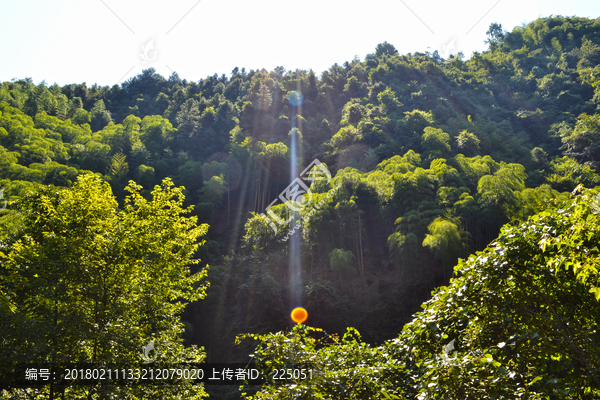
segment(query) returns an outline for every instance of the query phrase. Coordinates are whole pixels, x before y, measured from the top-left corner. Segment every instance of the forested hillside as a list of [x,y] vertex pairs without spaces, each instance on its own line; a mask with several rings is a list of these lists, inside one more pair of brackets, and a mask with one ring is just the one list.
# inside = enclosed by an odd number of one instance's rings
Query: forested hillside
[[[322,72],[238,69],[191,83],[174,73],[166,79],[152,69],[113,87],[77,83],[62,86],[24,79],[0,83],[0,186],[8,206],[0,212],[0,238],[5,245],[23,232],[24,215],[19,200],[46,184],[73,189],[79,177],[95,174],[113,192],[120,207],[125,207],[126,187],[131,179],[141,186],[139,201],[155,199],[165,177],[184,187],[182,207],[193,206],[192,216],[210,227],[195,255],[209,266],[206,299],[189,304],[183,313],[185,345],[205,346],[208,362],[246,361],[255,343],[234,344],[236,336],[243,333],[263,334],[291,329],[290,268],[291,237],[298,237],[303,305],[309,314],[306,324],[333,334],[354,326],[367,344],[379,345],[403,332],[398,340],[385,344],[407,370],[403,386],[393,380],[364,389],[391,396],[427,396],[434,375],[410,375],[414,364],[422,368],[434,343],[442,342],[441,329],[429,324],[448,325],[443,341],[458,338],[471,304],[481,298],[459,285],[437,291],[424,312],[402,330],[435,288],[448,284],[451,278],[479,288],[477,268],[499,280],[484,253],[457,264],[458,260],[484,249],[504,231],[492,247],[509,246],[498,254],[532,270],[527,279],[540,279],[534,249],[538,235],[513,245],[517,224],[546,209],[575,208],[571,194],[579,184],[592,189],[600,184],[600,19],[549,16],[508,31],[493,23],[488,32],[489,50],[466,59],[462,54],[445,60],[436,53],[399,54],[389,42],[382,43],[363,59],[356,58]],[[274,230],[262,216],[295,177],[316,159],[326,165],[333,178],[314,182],[297,231]],[[454,365],[443,378],[463,385],[440,391],[454,398],[488,398],[473,388],[480,384],[460,368],[486,353],[465,353],[463,360],[435,358],[432,372]],[[569,369],[560,356],[555,362],[569,371],[563,391],[584,381],[586,387],[598,385],[598,358]],[[495,319],[512,286],[490,287],[483,314]],[[498,380],[496,393],[508,393],[516,381],[523,389],[531,376],[521,370],[514,355],[507,356],[516,375]],[[458,346],[492,347],[495,333],[477,325]],[[348,340],[344,346],[359,346],[369,362],[385,364],[383,350]],[[568,293],[550,292],[547,296],[590,296],[580,280],[555,279],[568,282]],[[510,343],[536,339],[509,321]],[[539,357],[556,356],[557,349],[549,345],[535,354],[534,370],[542,365]],[[289,205],[281,204],[269,208],[281,220],[288,219]],[[492,361],[476,368],[480,375],[501,373]],[[590,320],[598,316],[586,315],[580,322],[589,336]],[[584,371],[581,382],[572,379],[573,371]],[[431,308],[453,298],[450,308]],[[295,327],[296,340],[302,340],[302,327]],[[458,297],[467,305],[457,312]],[[393,375],[388,363],[381,368]]]

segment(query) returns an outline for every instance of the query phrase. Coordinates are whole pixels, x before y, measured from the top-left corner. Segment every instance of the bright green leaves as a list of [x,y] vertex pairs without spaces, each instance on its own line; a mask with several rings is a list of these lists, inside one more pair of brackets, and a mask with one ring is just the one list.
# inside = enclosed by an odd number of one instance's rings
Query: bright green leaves
[[[415,348],[428,349],[431,336],[434,332],[429,321],[433,318],[438,322],[436,330],[458,333],[459,357],[478,355],[483,364],[465,364],[459,368],[472,377],[444,386],[444,392],[451,398],[467,397],[484,398],[476,379],[478,369],[498,385],[487,394],[511,396],[523,389],[531,396],[551,393],[555,390],[577,393],[585,387],[596,386],[596,377],[600,368],[600,355],[596,346],[591,344],[600,314],[598,302],[588,294],[590,284],[598,279],[597,271],[599,251],[596,244],[600,236],[597,216],[591,217],[589,213],[589,194],[582,194],[566,209],[542,213],[517,227],[505,227],[501,235],[486,251],[458,263],[457,272],[463,275],[452,283],[448,292],[442,290],[436,294],[427,307],[404,331],[417,336],[405,337]],[[438,363],[431,364],[429,357],[419,365],[429,365],[440,375],[447,368]],[[557,269],[563,262],[574,258],[580,262],[568,262],[573,267],[568,271]],[[586,275],[579,275],[584,265],[588,265]],[[530,371],[524,373],[525,364]],[[549,366],[549,359],[556,360]]]
[[113,154],[119,152],[129,155],[136,144],[140,142],[140,127],[141,119],[133,115],[129,115],[123,122],[123,124],[109,124],[99,131],[101,142],[110,146]]
[[298,324],[288,333],[282,332],[264,335],[240,335],[237,340],[249,337],[259,341],[253,355],[258,365],[265,367],[264,372],[269,372],[274,368],[292,365],[312,370],[312,378],[284,384],[279,384],[272,381],[264,385],[261,391],[253,396],[244,393],[245,399],[275,399],[299,397],[321,399],[392,399],[407,398],[407,393],[398,377],[407,370],[403,364],[390,357],[390,345],[374,348],[362,342],[358,331],[350,327],[341,339],[336,335],[319,334],[322,330]]
[[589,115],[584,113],[578,116],[575,126],[571,129],[564,126],[559,130],[559,135],[563,143],[567,146],[568,150],[565,154],[576,158],[581,162],[590,161],[596,168],[600,163],[600,147],[598,143],[600,142],[600,114]]
[[555,189],[561,191],[572,191],[577,185],[582,184],[588,187],[592,187],[600,183],[600,176],[591,169],[589,165],[579,163],[574,159],[566,156],[561,158],[557,158],[551,161],[550,165],[552,172],[546,179],[549,184]]
[[75,112],[72,119],[75,124],[81,125],[88,124],[88,128],[91,121],[91,117],[89,112],[82,108],[78,108]]
[[[595,202],[595,193],[591,191],[585,191],[578,196],[576,201],[552,214],[544,213],[534,220],[539,224],[545,222],[538,230],[541,234],[538,244],[545,256],[548,265],[558,270],[562,267],[570,270],[580,281],[595,286],[589,292],[598,296],[596,289],[600,278],[598,261],[600,257],[600,253],[596,245],[600,230],[597,225],[599,217],[594,208]],[[563,229],[568,229],[569,236],[558,235]],[[580,191],[581,187],[575,191]]]
[[[159,360],[164,362],[201,361],[204,356],[197,348],[184,348],[180,338],[183,328],[178,316],[188,302],[205,297],[205,270],[197,271],[194,255],[200,244],[199,239],[209,228],[205,225],[197,226],[196,219],[183,216],[191,210],[183,209],[183,193],[167,179],[152,192],[152,200],[148,201],[139,194],[140,186],[130,183],[124,209],[119,209],[107,183],[90,173],[80,177],[71,189],[42,188],[16,202],[24,217],[22,228],[4,240],[0,272],[0,335],[3,341],[0,352],[0,365],[9,366],[16,362],[71,362],[138,363],[140,348],[153,338],[159,351]],[[184,397],[201,395],[203,389],[187,387],[193,391]]]
[[481,142],[475,134],[467,131],[468,130],[464,130],[457,136],[456,140],[459,150],[462,154],[466,154],[472,156],[477,156],[480,152],[480,142]]
[[438,217],[428,226],[429,234],[426,235],[422,246],[429,247],[437,257],[446,261],[454,260],[463,252],[463,246],[461,236],[460,227],[452,221],[441,217]]
[[510,209],[509,218],[513,219],[524,220],[529,216],[533,215],[542,211],[556,206],[567,201],[569,197],[568,193],[560,193],[549,186],[551,185],[543,184],[536,188],[527,188],[517,194],[519,207]]
[[[459,277],[452,280],[449,286],[438,288],[413,321],[406,325],[399,337],[376,349],[364,344],[355,333],[347,333],[342,341],[336,339],[315,348],[308,328],[297,328],[290,334],[279,333],[260,337],[257,360],[275,365],[295,362],[300,364],[325,366],[314,380],[279,386],[266,385],[255,398],[274,399],[292,395],[298,389],[316,398],[452,398],[498,399],[503,398],[596,398],[599,394],[600,351],[596,341],[600,312],[599,268],[600,262],[600,215],[592,209],[593,191],[584,191],[563,208],[538,214],[517,226],[505,225],[500,235],[486,250],[459,262],[455,270]],[[437,219],[430,226],[430,232],[424,243],[434,249],[459,240],[458,228],[452,221]],[[392,248],[401,247],[407,238],[397,232],[388,241]]]
[[332,137],[330,142],[332,147],[337,150],[341,150],[359,141],[362,137],[360,133],[357,128],[351,125],[343,127]]
[[169,120],[158,115],[153,115],[151,116],[146,116],[141,122],[141,132],[140,139],[144,144],[149,145],[152,141],[156,144],[161,143],[170,143],[175,137],[176,131]]
[[422,137],[422,145],[426,153],[430,153],[430,158],[440,158],[445,157],[449,155],[451,149],[449,143],[450,137],[448,133],[444,132],[440,129],[431,127],[427,127],[424,129],[424,133]]
[[461,154],[459,154],[454,158],[459,165],[462,173],[466,175],[471,183],[476,186],[480,178],[486,175],[492,174],[499,169],[500,165],[489,156],[477,156],[469,158]]
[[513,209],[518,205],[518,192],[524,190],[525,186],[524,182],[527,177],[524,166],[517,164],[508,164],[502,163],[500,168],[492,175],[486,175],[480,178],[478,183],[477,190],[480,195],[482,203],[484,207],[501,207],[506,214],[510,214]]

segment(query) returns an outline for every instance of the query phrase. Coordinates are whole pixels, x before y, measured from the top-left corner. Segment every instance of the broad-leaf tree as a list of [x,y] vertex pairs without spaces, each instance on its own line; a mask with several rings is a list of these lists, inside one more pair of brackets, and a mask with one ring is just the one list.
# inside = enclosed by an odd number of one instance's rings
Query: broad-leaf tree
[[[169,179],[153,189],[151,202],[139,195],[140,186],[130,181],[124,207],[120,210],[109,186],[96,176],[89,174],[81,176],[70,190],[44,187],[18,201],[15,205],[24,218],[20,229],[0,243],[0,365],[7,368],[21,362],[60,363],[87,362],[97,364],[139,365],[142,346],[154,339],[157,361],[167,363],[203,360],[204,354],[196,347],[185,348],[180,337],[184,329],[179,317],[186,304],[204,297],[206,285],[201,280],[207,275],[204,270],[189,271],[197,262],[193,257],[200,244],[199,239],[209,228],[205,225],[197,226],[195,217],[190,218],[183,216],[190,210],[182,208],[183,194]],[[67,398],[84,398],[106,390],[119,398],[200,398],[204,394],[202,387],[184,384],[160,388],[150,386],[114,387],[86,386],[66,389]],[[46,398],[45,391],[29,391],[30,398]],[[20,389],[10,389],[11,394],[25,396]]]

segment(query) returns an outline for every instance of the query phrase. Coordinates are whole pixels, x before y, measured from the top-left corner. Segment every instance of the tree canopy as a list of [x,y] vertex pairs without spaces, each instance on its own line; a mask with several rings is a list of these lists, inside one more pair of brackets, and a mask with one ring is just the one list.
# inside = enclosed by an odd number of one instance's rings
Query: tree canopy
[[[197,239],[206,233],[207,225],[196,226],[196,218],[183,216],[190,210],[182,208],[183,198],[180,188],[175,188],[169,179],[152,191],[152,201],[145,200],[139,193],[140,187],[132,183],[126,188],[129,192],[124,208],[120,209],[108,185],[93,174],[81,175],[70,189],[43,188],[20,199],[14,206],[23,214],[21,228],[1,241],[0,297],[0,364],[5,372],[19,363],[80,363],[138,365],[140,349],[153,339],[157,350],[157,360],[164,362],[202,361],[205,355],[196,347],[184,347],[180,338],[183,328],[179,315],[187,303],[205,297],[205,269],[190,272],[190,266],[199,263],[193,257],[200,243]],[[202,398],[202,387],[182,384],[166,389],[147,387],[115,387],[113,396],[168,395],[172,398]],[[68,398],[87,398],[107,389],[98,385],[90,387],[67,387]]]

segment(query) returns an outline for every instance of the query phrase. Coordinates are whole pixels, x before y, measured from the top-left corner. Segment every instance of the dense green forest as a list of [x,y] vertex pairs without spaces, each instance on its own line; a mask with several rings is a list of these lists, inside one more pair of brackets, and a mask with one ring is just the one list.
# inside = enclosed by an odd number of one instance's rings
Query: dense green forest
[[[150,333],[165,349],[164,360],[247,362],[250,355],[271,365],[295,362],[323,371],[310,381],[245,389],[245,398],[490,398],[599,398],[600,382],[598,261],[600,161],[600,19],[548,16],[505,32],[499,24],[489,26],[486,52],[442,59],[437,52],[402,55],[386,41],[371,53],[321,72],[238,69],[191,83],[174,73],[166,79],[150,69],[118,86],[36,84],[29,78],[0,83],[0,310],[0,364],[30,359],[82,361],[112,360],[113,350],[132,361]],[[331,178],[314,180],[299,212],[291,213],[292,203],[272,204],[314,159],[331,174]],[[167,393],[141,388],[115,393],[120,398],[201,398],[205,388],[180,385]],[[237,386],[206,389],[213,398],[241,398]],[[309,312],[306,325],[291,322],[290,311],[299,304]],[[291,219],[297,228],[274,228],[265,213],[282,222]],[[301,290],[301,304],[293,303],[293,290]],[[88,395],[79,387],[70,398]],[[294,261],[300,266],[298,277],[291,272]]]

